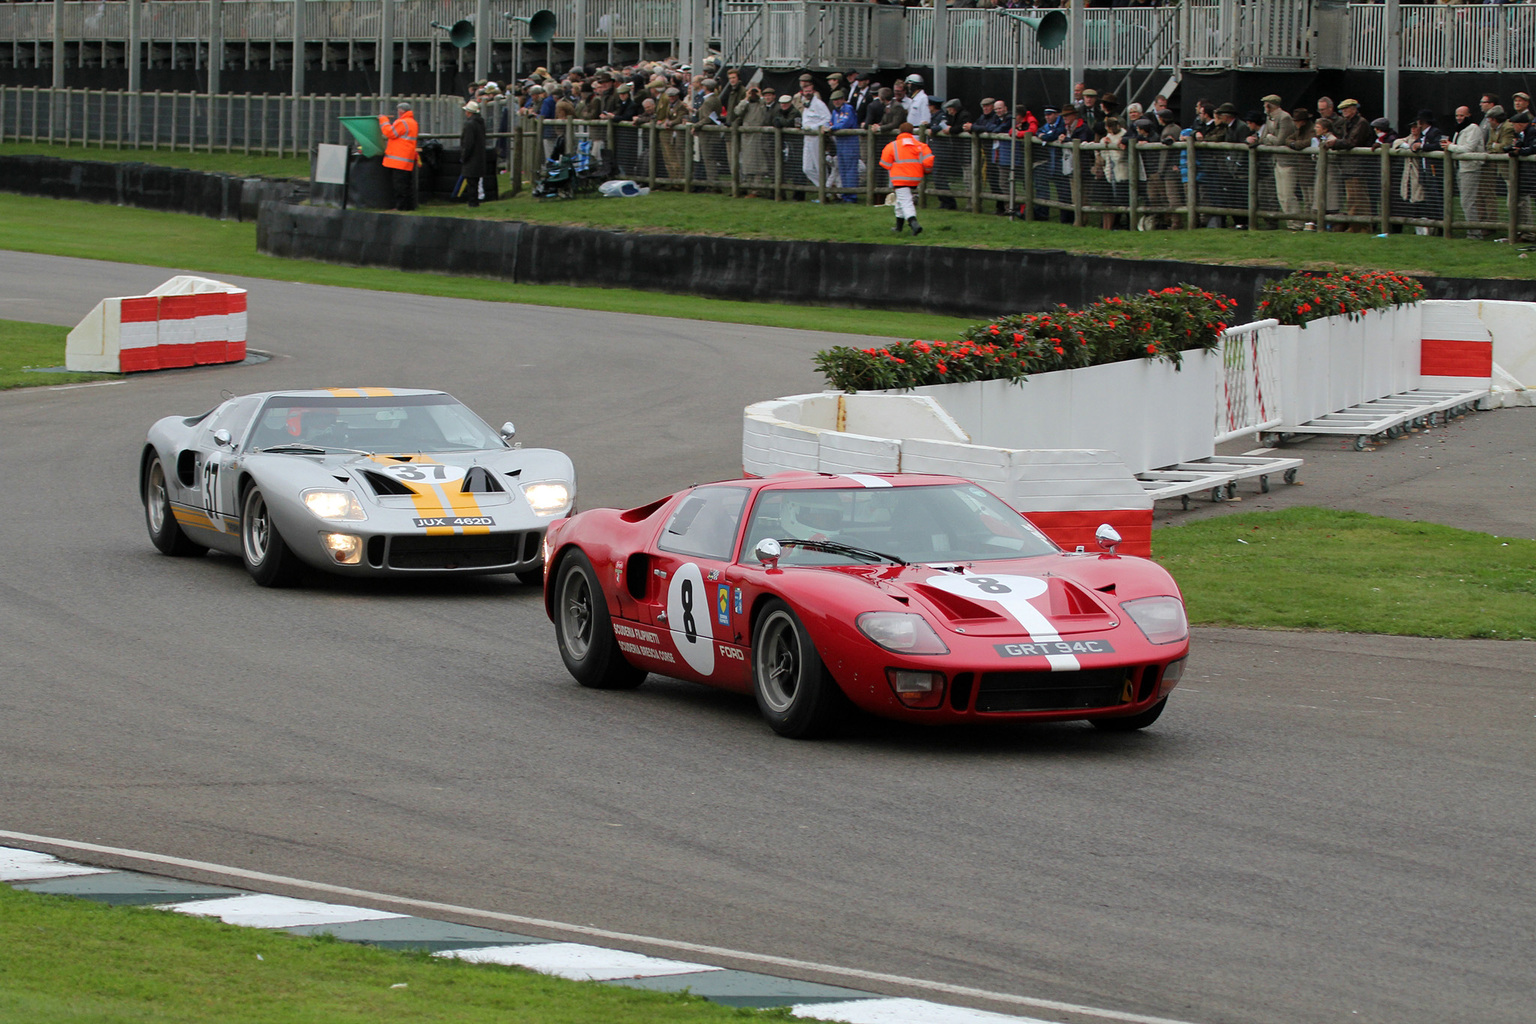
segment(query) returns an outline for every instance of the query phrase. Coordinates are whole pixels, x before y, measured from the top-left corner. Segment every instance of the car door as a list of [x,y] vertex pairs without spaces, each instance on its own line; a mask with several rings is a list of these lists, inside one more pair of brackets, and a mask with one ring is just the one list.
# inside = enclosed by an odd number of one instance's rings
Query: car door
[[639,609],[680,662],[668,672],[735,689],[750,687],[745,650],[749,637],[733,560],[750,486],[719,484],[696,488],[680,501],[662,527],[649,560],[650,577]]
[[178,472],[182,482],[189,490],[188,501],[207,521],[207,530],[226,539],[237,537],[239,512],[234,491],[239,463],[240,443],[259,403],[259,397],[249,396],[225,404],[204,422],[193,436],[191,445],[178,456]]

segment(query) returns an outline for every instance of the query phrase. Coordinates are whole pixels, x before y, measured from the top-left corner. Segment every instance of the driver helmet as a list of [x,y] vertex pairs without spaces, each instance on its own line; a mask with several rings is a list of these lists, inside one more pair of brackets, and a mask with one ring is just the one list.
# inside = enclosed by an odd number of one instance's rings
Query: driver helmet
[[823,540],[832,539],[843,525],[845,512],[841,498],[836,491],[811,491],[786,496],[780,521],[788,535],[798,540]]

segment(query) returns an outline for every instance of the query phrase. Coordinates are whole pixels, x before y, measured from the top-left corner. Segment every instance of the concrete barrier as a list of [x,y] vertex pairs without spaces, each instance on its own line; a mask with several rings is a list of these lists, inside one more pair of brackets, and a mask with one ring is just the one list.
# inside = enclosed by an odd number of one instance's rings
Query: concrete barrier
[[125,373],[243,361],[246,355],[247,291],[220,281],[179,274],[144,296],[105,298],[69,333],[66,344],[66,368],[77,371]]
[[[258,221],[258,250],[266,254],[347,264],[471,273],[523,283],[628,288],[777,303],[904,309],[980,319],[1066,304],[1080,307],[1108,295],[1189,283],[1236,298],[1240,318],[1251,317],[1263,284],[1288,276],[1289,269],[1095,257],[1059,251],[962,249],[932,246],[762,240],[613,231],[572,226],[483,221],[272,205],[264,205]],[[1511,280],[1423,279],[1431,294],[1443,298],[1536,299],[1536,282]]]
[[184,213],[217,219],[256,220],[261,202],[288,201],[296,192],[292,181],[243,177],[132,162],[69,160],[43,156],[0,156],[0,191]]

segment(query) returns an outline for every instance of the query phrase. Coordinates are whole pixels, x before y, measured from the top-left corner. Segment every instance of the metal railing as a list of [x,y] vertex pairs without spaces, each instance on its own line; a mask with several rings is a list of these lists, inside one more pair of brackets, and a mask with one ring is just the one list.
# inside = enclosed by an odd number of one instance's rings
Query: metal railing
[[[1304,150],[1212,143],[1045,144],[1030,135],[959,134],[930,137],[936,163],[920,189],[921,202],[982,212],[991,208],[1024,219],[1145,230],[1235,226],[1384,233],[1407,229],[1429,234],[1514,237],[1536,234],[1536,156],[1516,159],[1504,154],[1417,153],[1406,149]],[[811,132],[788,128],[541,120],[519,116],[497,103],[486,112],[494,137],[510,141],[515,188],[538,180],[557,147],[605,171],[655,187],[876,204],[892,190],[878,159],[891,134],[862,130]],[[319,142],[351,143],[337,117],[392,112],[395,101],[359,96],[218,95],[0,86],[0,140],[120,148],[161,148],[277,155],[307,155]],[[457,136],[462,120],[457,97],[411,97],[423,135]]]
[[410,101],[423,133],[457,132],[462,123],[461,100],[452,96],[402,96],[383,101],[375,96],[294,96],[259,94],[208,95],[182,92],[140,92],[0,86],[0,142],[30,142],[101,148],[229,152],[282,157],[308,155],[318,143],[352,144],[353,140],[337,118],[394,113],[396,102]]
[[[1401,6],[1402,32],[1400,67],[1403,71],[1536,72],[1536,6],[1524,4],[1447,6],[1414,4]],[[1384,6],[1369,4],[1349,6],[1350,67],[1373,70],[1384,68],[1386,53]]]

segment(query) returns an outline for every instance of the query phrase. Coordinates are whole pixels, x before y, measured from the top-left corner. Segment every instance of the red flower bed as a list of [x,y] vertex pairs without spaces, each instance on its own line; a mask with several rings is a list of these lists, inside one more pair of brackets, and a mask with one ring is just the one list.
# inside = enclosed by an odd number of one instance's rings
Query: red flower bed
[[1236,301],[1186,284],[1140,295],[1108,297],[1076,311],[1063,306],[1053,311],[1017,314],[974,326],[952,341],[912,341],[865,349],[839,346],[817,353],[814,363],[832,388],[847,391],[912,388],[925,385],[1001,379],[1019,383],[1032,373],[1095,365],[1137,358],[1165,360],[1179,366],[1181,351],[1216,347]]
[[1362,272],[1343,274],[1316,274],[1298,272],[1263,287],[1257,313],[1260,318],[1275,318],[1282,324],[1304,326],[1307,321],[1338,315],[1359,316],[1363,311],[1423,300],[1425,291],[1419,282],[1407,276],[1385,272]]

